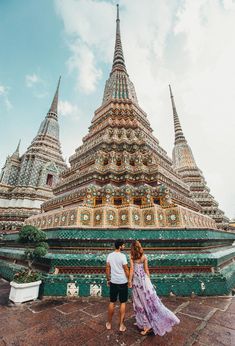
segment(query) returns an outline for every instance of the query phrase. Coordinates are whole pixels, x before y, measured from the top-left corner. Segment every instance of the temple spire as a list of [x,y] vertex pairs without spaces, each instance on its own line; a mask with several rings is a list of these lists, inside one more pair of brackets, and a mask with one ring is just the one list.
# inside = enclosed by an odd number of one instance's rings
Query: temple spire
[[121,41],[120,30],[119,7],[117,4],[116,30],[116,37],[114,53],[113,63],[111,72],[107,81],[106,81],[102,105],[110,101],[115,99],[124,101],[125,100],[131,101],[138,104],[138,102],[134,86],[130,79],[126,69],[123,53]]
[[115,5],[117,6],[117,16],[116,20],[120,22],[119,13],[119,4]]
[[21,138],[19,141],[15,152],[19,153],[20,144],[21,142]]
[[[55,138],[59,143],[59,135],[58,118],[57,113],[58,115],[58,99],[59,89],[61,77],[59,77],[59,78],[55,94],[49,110],[46,116],[42,122],[41,124],[37,135],[41,135],[46,136],[44,135],[48,135]],[[34,140],[33,141],[37,139],[37,136],[36,136]]]
[[19,151],[21,140],[21,138],[18,143],[17,147],[15,151],[12,155],[12,156],[17,157],[19,157]]
[[172,106],[173,112],[174,123],[175,137],[175,143],[181,142],[184,141],[186,142],[186,140],[183,133],[180,123],[176,108],[173,95],[172,92],[170,84],[169,86],[170,94]]
[[173,165],[175,169],[179,170],[186,167],[190,168],[197,168],[196,163],[191,149],[184,136],[180,123],[175,104],[174,99],[171,88],[171,86],[169,85],[171,101],[173,110],[174,125],[175,135],[175,144],[173,150]]
[[112,70],[111,73],[115,70],[117,69],[118,70],[124,71],[126,72],[125,62],[123,52],[121,40],[120,27],[119,9],[119,5],[117,3],[117,9],[116,28],[116,37],[114,54]]
[[58,82],[57,87],[52,103],[48,113],[53,113],[57,115],[58,109],[58,97],[59,89],[61,78],[61,77],[60,75]]

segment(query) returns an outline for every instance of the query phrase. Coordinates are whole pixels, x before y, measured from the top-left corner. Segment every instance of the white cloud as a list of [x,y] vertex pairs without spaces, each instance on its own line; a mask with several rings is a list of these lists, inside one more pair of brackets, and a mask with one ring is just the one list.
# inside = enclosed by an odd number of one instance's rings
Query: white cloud
[[177,36],[184,35],[182,44],[187,60],[181,79],[177,80],[179,76],[178,71],[175,71],[175,79],[180,98],[182,114],[185,118],[184,127],[198,162],[204,173],[212,192],[230,216],[234,215],[235,209],[235,186],[232,171],[235,167],[235,147],[233,139],[235,124],[233,111],[235,94],[235,69],[234,62],[235,56],[234,27],[235,15],[234,8],[228,6],[228,2],[222,7],[220,2],[213,0],[192,2],[188,0],[184,2],[184,7],[178,12],[175,32]]
[[112,28],[113,14],[114,9],[113,5],[104,1],[97,2],[92,0],[82,0],[78,1],[74,0],[58,0],[55,1],[58,14],[62,17],[64,24],[65,31],[69,40],[68,45],[71,51],[71,56],[68,62],[69,72],[76,72],[77,87],[84,92],[88,94],[92,92],[96,89],[98,81],[102,76],[102,72],[98,64],[102,61],[109,61],[112,49],[107,50],[107,43],[111,45],[112,31],[108,28]]
[[8,95],[9,87],[5,86],[1,84],[0,85],[0,96],[2,99],[3,103],[5,106],[7,110],[8,111],[12,109],[13,107],[13,106],[9,99]]
[[36,84],[40,83],[42,81],[40,77],[36,74],[34,73],[30,75],[29,74],[25,76],[25,78],[26,86],[30,88],[34,86]]
[[225,9],[228,10],[235,10],[235,1],[233,0],[223,0],[223,4]]
[[25,77],[25,83],[27,87],[32,89],[32,92],[35,97],[40,99],[46,97],[48,94],[47,90],[46,92],[47,85],[46,81],[39,75],[35,73],[31,73],[33,74],[27,74]]
[[[232,173],[235,168],[234,132],[235,66],[235,42],[234,38],[235,2],[231,0],[180,0],[145,0],[120,0],[121,33],[124,52],[128,72],[135,86],[140,106],[146,111],[156,135],[164,149],[171,153],[174,141],[172,112],[167,84],[171,83],[183,130],[194,153],[198,166],[202,169],[212,193],[230,217],[235,215],[235,188]],[[56,8],[63,21],[71,53],[68,65],[71,71],[75,72],[80,90],[87,93],[95,90],[97,86],[102,87],[98,83],[101,76],[101,67],[108,62],[111,68],[115,35],[115,6],[108,1],[82,0],[55,0]]]
[[101,69],[96,68],[95,63],[94,55],[91,49],[83,43],[77,44],[75,40],[74,42],[70,44],[70,48],[72,52],[72,55],[68,61],[69,71],[77,73],[77,88],[81,87],[83,91],[88,94],[96,89],[97,81],[101,78],[102,74]]
[[58,104],[58,108],[59,114],[60,114],[65,117],[75,120],[79,120],[81,115],[81,112],[76,105],[73,104],[66,100],[64,101],[60,100]]
[[0,96],[6,94],[7,89],[4,85],[0,85]]

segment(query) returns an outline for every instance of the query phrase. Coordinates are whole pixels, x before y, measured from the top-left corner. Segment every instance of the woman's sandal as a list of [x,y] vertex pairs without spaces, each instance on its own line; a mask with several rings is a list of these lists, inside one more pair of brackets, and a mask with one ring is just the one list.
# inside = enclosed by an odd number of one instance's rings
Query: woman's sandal
[[143,336],[147,335],[151,333],[152,333],[152,328],[149,329],[141,331],[140,335],[141,334]]

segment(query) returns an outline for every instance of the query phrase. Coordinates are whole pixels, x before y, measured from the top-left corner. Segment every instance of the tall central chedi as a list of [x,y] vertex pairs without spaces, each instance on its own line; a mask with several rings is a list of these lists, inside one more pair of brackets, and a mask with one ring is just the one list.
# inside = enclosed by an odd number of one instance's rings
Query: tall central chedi
[[167,155],[165,150],[160,147],[159,142],[154,136],[146,114],[139,106],[134,86],[129,77],[125,64],[121,40],[119,10],[117,5],[116,38],[112,69],[109,78],[106,83],[101,107],[96,110],[88,134],[83,138],[83,143],[69,159],[71,167],[63,172],[59,182],[53,190],[55,197],[42,205],[43,213],[39,216],[30,218],[27,222],[42,228],[63,227],[75,226],[80,227],[143,227],[150,228],[175,226],[194,227],[215,227],[215,222],[209,217],[201,215],[201,205],[192,199],[189,185],[182,178],[173,167],[172,161]]

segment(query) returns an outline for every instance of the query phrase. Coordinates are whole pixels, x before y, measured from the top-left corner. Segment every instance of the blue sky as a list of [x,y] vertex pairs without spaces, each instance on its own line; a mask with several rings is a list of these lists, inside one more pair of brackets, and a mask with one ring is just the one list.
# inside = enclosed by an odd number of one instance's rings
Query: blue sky
[[[55,1],[45,0],[20,0],[11,0],[7,1],[0,1],[0,51],[0,87],[0,112],[1,142],[0,163],[2,168],[6,156],[14,151],[21,137],[21,154],[25,151],[36,134],[40,124],[48,110],[54,94],[59,76],[62,75],[60,97],[74,107],[78,104],[80,109],[85,108],[89,116],[82,120],[85,132],[94,110],[97,106],[102,94],[102,90],[92,97],[79,93],[75,87],[76,79],[73,74],[68,72],[67,63],[70,53],[64,31],[63,23],[56,11]],[[60,118],[61,140],[74,127],[74,122],[77,127],[72,134],[76,139],[77,133],[81,128],[81,123],[77,123],[76,115],[66,118],[66,114]],[[73,153],[75,145],[67,153],[67,157]]]
[[[121,31],[125,58],[128,72],[135,85],[140,105],[147,113],[155,134],[161,145],[171,157],[174,139],[172,113],[167,84],[171,83],[183,131],[193,151],[197,164],[203,172],[211,191],[229,217],[235,217],[235,187],[233,174],[235,167],[234,124],[235,72],[235,43],[234,39],[235,5],[234,0],[120,0]],[[60,135],[63,153],[68,158],[80,144],[86,133],[95,109],[101,104],[104,85],[111,67],[114,43],[116,7],[114,1],[96,0],[0,0],[0,167],[4,164],[7,155],[14,151],[21,137],[21,155],[30,144],[48,110],[54,94],[59,75],[62,76],[60,95]]]

